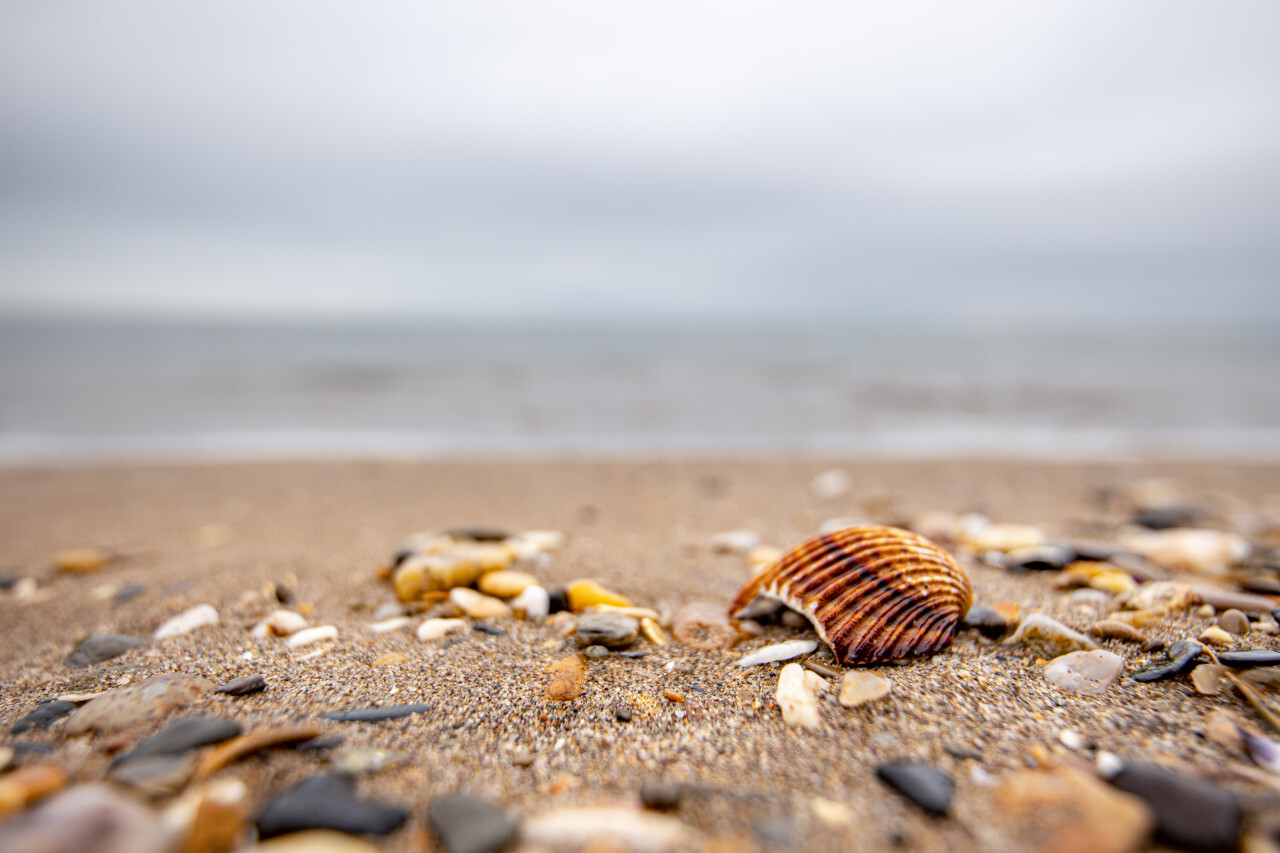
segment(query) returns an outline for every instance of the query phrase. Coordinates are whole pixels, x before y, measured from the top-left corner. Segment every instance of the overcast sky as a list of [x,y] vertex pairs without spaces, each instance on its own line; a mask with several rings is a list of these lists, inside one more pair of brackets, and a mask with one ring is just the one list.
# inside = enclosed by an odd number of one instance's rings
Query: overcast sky
[[796,2],[379,2],[15,2],[0,7],[0,312],[187,313],[254,316],[739,317],[948,317],[975,322],[1276,323],[1280,315],[1280,6],[1273,2]]

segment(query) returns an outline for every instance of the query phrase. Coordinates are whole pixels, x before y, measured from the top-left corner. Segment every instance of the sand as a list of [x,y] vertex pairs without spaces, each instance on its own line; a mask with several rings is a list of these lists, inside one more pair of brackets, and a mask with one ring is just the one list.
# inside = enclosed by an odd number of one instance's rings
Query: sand
[[[360,794],[398,802],[413,811],[407,826],[377,843],[391,851],[431,849],[424,811],[433,797],[459,789],[488,795],[525,819],[562,806],[635,804],[641,781],[660,778],[687,786],[677,816],[704,849],[809,849],[1018,850],[986,784],[1048,755],[1092,760],[1092,750],[1063,747],[1058,734],[1071,728],[1092,748],[1204,770],[1247,798],[1269,795],[1245,756],[1201,737],[1206,713],[1219,707],[1256,717],[1236,695],[1197,696],[1185,679],[1142,685],[1124,678],[1099,697],[1065,692],[1043,681],[1043,659],[1026,647],[999,646],[966,631],[948,651],[926,660],[876,669],[895,683],[891,696],[855,710],[823,701],[821,730],[786,726],[773,700],[779,664],[740,670],[734,661],[766,641],[810,637],[811,631],[771,626],[763,638],[720,653],[638,644],[647,657],[589,662],[586,690],[571,703],[543,699],[544,667],[570,650],[551,627],[506,619],[502,637],[472,632],[460,642],[420,642],[409,629],[375,636],[364,628],[393,593],[377,573],[409,533],[461,526],[563,530],[569,542],[539,574],[548,586],[587,577],[665,614],[695,599],[727,603],[751,572],[742,556],[712,554],[706,540],[723,529],[752,528],[767,543],[788,547],[813,534],[824,519],[847,516],[900,524],[927,510],[980,511],[997,520],[1041,525],[1051,536],[1111,539],[1127,511],[1125,488],[1152,477],[1167,478],[1186,497],[1210,502],[1221,524],[1277,509],[1280,464],[971,460],[876,461],[777,458],[760,460],[346,461],[7,469],[0,474],[0,573],[36,577],[42,590],[34,602],[0,598],[0,744],[21,740],[51,744],[50,757],[80,782],[102,778],[109,737],[68,739],[57,731],[8,736],[8,727],[38,701],[69,692],[101,690],[154,673],[182,670],[218,682],[260,672],[271,686],[264,694],[236,699],[213,695],[193,710],[231,717],[249,729],[308,721],[331,710],[417,702],[430,703],[431,712],[379,723],[321,722],[327,735],[406,753],[406,762],[360,779]],[[221,625],[152,644],[86,670],[70,671],[61,662],[81,638],[106,631],[148,637],[163,620],[203,602],[218,608]],[[1017,575],[966,560],[978,604],[1009,600],[1085,628],[1045,572]],[[954,776],[957,787],[952,818],[932,819],[875,778],[876,763],[902,758],[922,759]],[[291,651],[279,640],[253,640],[247,630],[268,610],[267,583],[283,585],[313,625],[334,624],[341,634],[335,643]],[[287,785],[326,768],[324,752],[281,752],[238,763],[222,773],[246,780],[256,806]],[[71,576],[53,571],[54,553],[77,546],[107,546],[121,556],[99,572]],[[1166,641],[1197,636],[1212,620],[1190,612],[1145,632]],[[818,498],[810,487],[815,475],[834,466],[848,473],[852,487],[841,497]],[[1161,653],[1107,640],[1131,671],[1162,660]],[[137,598],[113,604],[110,593],[130,583],[146,586]],[[392,651],[408,656],[405,663],[375,668],[371,662]],[[617,722],[614,710],[625,702],[635,711],[631,723]],[[1253,635],[1246,645],[1279,648],[1277,638]],[[125,734],[139,740],[160,726],[157,720]],[[666,688],[685,694],[683,704],[665,699]],[[533,755],[530,767],[512,762],[523,751]]]

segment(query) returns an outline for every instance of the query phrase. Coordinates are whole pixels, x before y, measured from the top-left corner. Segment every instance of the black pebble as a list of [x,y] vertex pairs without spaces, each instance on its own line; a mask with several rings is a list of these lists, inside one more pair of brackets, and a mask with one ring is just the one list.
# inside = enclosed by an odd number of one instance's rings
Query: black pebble
[[302,753],[311,752],[320,752],[338,747],[345,743],[346,738],[339,736],[331,736],[329,737],[318,737],[305,741],[300,742],[294,747],[294,751]]
[[11,734],[18,734],[33,728],[46,730],[55,722],[73,712],[77,706],[73,703],[54,700],[46,700],[34,706],[36,707],[15,723],[11,730]]
[[634,651],[625,651],[619,652],[615,655],[618,657],[630,659],[639,659],[647,656],[648,651],[636,650]]
[[628,706],[618,706],[615,710],[615,718],[618,722],[622,722],[626,723],[632,721],[632,709]]
[[421,703],[390,706],[375,708],[335,711],[321,715],[321,719],[349,722],[372,722],[398,718],[429,711],[431,706]]
[[482,622],[477,622],[472,625],[473,629],[482,633],[488,634],[492,636],[502,637],[506,636],[506,632],[501,629]]
[[1263,649],[1252,649],[1239,651],[1223,652],[1217,655],[1219,661],[1223,664],[1237,668],[1248,668],[1280,665],[1280,652]]
[[415,549],[407,548],[396,552],[392,560],[392,568],[398,568],[403,562],[417,553]]
[[329,829],[345,833],[385,835],[397,829],[407,818],[407,809],[375,801],[356,800],[354,779],[343,775],[317,775],[309,778],[285,790],[270,801],[255,819],[260,837],[266,838],[309,829]]
[[640,791],[640,798],[643,805],[647,808],[662,811],[668,811],[676,808],[680,804],[681,791],[680,787],[674,783],[653,780],[643,782]]
[[1163,530],[1175,528],[1195,526],[1201,514],[1198,507],[1188,505],[1176,506],[1172,506],[1143,509],[1136,512],[1130,518],[1131,523],[1153,530]]
[[548,590],[550,604],[549,609],[550,614],[569,610],[569,605],[567,587],[561,586],[557,586]]
[[128,752],[116,758],[114,764],[120,764],[146,757],[178,754],[197,747],[222,742],[240,734],[244,731],[239,724],[219,717],[205,716],[192,716],[175,720]]
[[447,853],[497,853],[512,844],[518,835],[519,823],[493,802],[480,797],[459,793],[439,797],[432,801],[427,811],[428,824]]
[[1201,853],[1236,851],[1241,819],[1241,810],[1234,796],[1228,791],[1208,781],[1180,774],[1155,764],[1141,763],[1128,765],[1109,781],[1118,788],[1142,798],[1155,814],[1158,834],[1173,845]]
[[19,579],[17,575],[5,573],[6,574],[0,574],[0,590],[9,590],[13,588]]
[[1205,649],[1199,643],[1192,641],[1180,641],[1170,646],[1165,652],[1170,661],[1168,664],[1135,673],[1130,677],[1134,680],[1141,682],[1152,682],[1162,680],[1184,674],[1194,668],[1196,661]]
[[285,585],[278,582],[274,584],[274,596],[279,603],[285,605],[291,604],[294,599],[292,591]]
[[78,645],[63,662],[67,667],[77,669],[120,656],[132,649],[145,644],[144,640],[127,635],[108,634],[89,637]]
[[955,784],[949,776],[929,765],[919,762],[901,761],[882,764],[875,769],[878,777],[931,814],[941,816],[948,813]]
[[243,696],[265,691],[267,684],[265,678],[259,674],[251,674],[234,679],[218,687],[214,692],[234,696]]

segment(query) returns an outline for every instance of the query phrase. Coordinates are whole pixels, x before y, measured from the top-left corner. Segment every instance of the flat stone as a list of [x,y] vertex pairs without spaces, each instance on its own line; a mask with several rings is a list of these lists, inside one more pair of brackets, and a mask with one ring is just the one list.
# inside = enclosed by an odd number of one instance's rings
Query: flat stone
[[328,641],[337,639],[339,634],[337,627],[332,625],[326,625],[303,629],[290,635],[286,641],[286,645],[290,648],[299,648],[316,643]]
[[334,767],[352,775],[363,775],[378,772],[389,767],[400,765],[408,761],[410,757],[409,753],[363,746],[346,746],[334,751],[329,760]]
[[1276,605],[1273,600],[1264,596],[1241,592],[1208,583],[1196,582],[1187,584],[1203,602],[1211,605],[1220,610],[1235,608],[1245,612],[1261,614],[1270,613]]
[[528,573],[515,570],[501,570],[483,574],[477,582],[477,586],[481,593],[499,598],[508,599],[517,597],[527,588],[537,583],[537,578]]
[[1125,764],[1110,781],[1113,785],[1142,799],[1154,814],[1158,835],[1173,845],[1204,853],[1236,851],[1242,816],[1240,806],[1232,793],[1211,782],[1182,774],[1152,763]]
[[147,809],[128,796],[105,784],[89,784],[74,787],[11,819],[0,823],[0,849],[10,853],[170,853],[172,842],[171,836],[159,815]]
[[373,708],[336,711],[322,714],[320,718],[344,722],[374,722],[399,718],[431,710],[431,706],[423,703],[414,703]]
[[586,677],[585,665],[582,656],[573,654],[549,664],[545,669],[549,677],[544,689],[544,697],[552,701],[570,701],[580,696],[584,688]]
[[851,670],[843,674],[838,695],[838,702],[845,707],[856,707],[886,696],[891,692],[893,686],[891,681],[874,673],[861,670]]
[[267,684],[265,678],[259,674],[251,674],[236,678],[216,688],[214,692],[239,697],[265,691]]
[[496,804],[488,799],[463,793],[456,793],[435,798],[427,809],[427,823],[447,853],[497,853],[512,844],[519,834],[519,822]]
[[1090,635],[1099,639],[1115,639],[1127,642],[1140,643],[1145,640],[1144,635],[1136,628],[1124,622],[1112,619],[1105,619],[1094,622],[1087,631]]
[[449,634],[468,630],[470,626],[467,620],[448,618],[434,618],[425,620],[417,629],[416,635],[420,640],[429,641],[441,638]]
[[577,618],[574,637],[576,644],[580,647],[599,645],[614,649],[624,649],[634,643],[639,634],[639,621],[633,617],[612,613],[585,613]]
[[70,702],[54,700],[46,700],[38,704],[29,712],[14,724],[11,730],[11,734],[19,734],[33,728],[46,730],[55,722],[67,716],[77,709],[77,705]]
[[455,587],[449,591],[449,602],[462,611],[471,619],[504,618],[512,615],[512,608],[503,601],[495,597],[483,594],[473,589],[462,587]]
[[1152,682],[1174,677],[1190,672],[1196,666],[1196,660],[1204,651],[1204,647],[1193,641],[1179,641],[1171,646],[1165,651],[1170,663],[1135,673],[1130,677],[1134,680],[1141,682]]
[[1074,549],[1058,545],[1040,545],[1015,550],[1005,554],[1001,562],[1005,569],[1013,571],[1055,571],[1060,570],[1076,559]]
[[1218,653],[1217,658],[1220,663],[1236,668],[1272,667],[1280,665],[1280,652],[1266,649],[1250,649],[1244,650]]
[[1017,843],[1013,848],[1041,853],[1130,853],[1144,847],[1154,827],[1154,816],[1140,799],[1109,786],[1091,774],[1069,765],[1047,770],[1019,770],[1007,776],[993,794],[1002,820]]
[[883,763],[876,768],[876,776],[928,812],[936,816],[946,815],[949,810],[955,784],[948,775],[925,763],[909,761]]
[[634,853],[664,853],[696,849],[691,834],[677,818],[648,811],[618,807],[571,807],[552,810],[528,819],[525,823],[522,835],[527,843],[546,846],[555,849],[578,849],[591,844],[601,845],[598,849],[630,851]]
[[1104,693],[1124,669],[1124,660],[1120,656],[1105,650],[1073,652],[1054,659],[1047,664],[1043,674],[1047,681],[1063,689],[1082,693],[1095,694]]
[[1153,530],[1165,530],[1193,526],[1203,515],[1203,510],[1199,506],[1187,504],[1188,505],[1172,505],[1137,509],[1130,518],[1130,523]]
[[1003,615],[993,608],[985,605],[975,605],[966,613],[961,623],[963,628],[976,630],[991,639],[997,639],[1009,630],[1009,621]]
[[69,668],[78,669],[87,667],[93,664],[118,657],[133,649],[145,644],[144,640],[133,636],[116,634],[94,635],[81,642],[64,660],[64,665]]
[[1221,614],[1218,618],[1218,624],[1221,629],[1231,634],[1238,635],[1243,635],[1249,633],[1249,621],[1247,616],[1241,611],[1235,608],[1231,608]]
[[387,835],[402,825],[409,814],[404,808],[375,801],[361,801],[356,798],[354,780],[344,775],[317,775],[293,785],[272,799],[255,818],[260,837],[268,838],[309,829],[329,829],[352,834]]
[[108,772],[107,779],[128,786],[152,798],[158,798],[172,795],[181,791],[190,779],[195,765],[195,760],[192,756],[176,754],[151,754],[114,765]]
[[236,722],[219,717],[205,716],[192,716],[175,720],[128,752],[118,757],[114,763],[119,764],[151,756],[179,754],[198,747],[222,742],[242,734],[242,727]]
[[204,679],[180,673],[169,673],[152,677],[111,690],[85,704],[70,717],[65,728],[66,734],[75,735],[90,731],[119,731],[146,719],[160,715],[173,708],[189,705],[199,700],[213,685]]
[[127,584],[114,593],[112,600],[114,604],[118,605],[126,603],[138,597],[146,592],[147,588],[144,584],[136,583]]

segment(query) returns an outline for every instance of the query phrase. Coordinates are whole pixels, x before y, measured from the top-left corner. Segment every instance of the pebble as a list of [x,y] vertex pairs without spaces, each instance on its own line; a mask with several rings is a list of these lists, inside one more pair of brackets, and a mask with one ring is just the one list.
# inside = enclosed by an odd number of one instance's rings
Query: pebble
[[781,710],[784,721],[792,726],[813,730],[820,727],[821,721],[816,697],[813,692],[811,683],[805,679],[805,672],[799,664],[791,663],[784,666],[780,672],[775,698]]
[[512,844],[519,834],[519,822],[490,799],[463,793],[455,793],[435,798],[427,808],[427,823],[446,853],[497,853]]
[[88,784],[74,787],[45,801],[34,809],[0,824],[0,849],[14,853],[158,853],[170,853],[172,846],[170,832],[158,816],[128,796],[105,784]]
[[372,708],[344,710],[330,712],[320,715],[321,719],[345,722],[374,722],[399,718],[431,710],[431,706],[423,703],[413,703]]
[[143,594],[147,588],[144,584],[134,583],[125,585],[115,592],[112,598],[113,603],[118,605],[123,604]]
[[295,726],[274,728],[254,731],[221,744],[205,756],[196,770],[195,777],[196,781],[203,780],[224,767],[243,757],[265,749],[299,744],[317,739],[323,730],[313,726]]
[[341,771],[355,775],[361,775],[378,772],[389,767],[400,765],[409,761],[411,757],[410,753],[365,746],[349,746],[336,750],[329,758],[330,763]]
[[1080,650],[1090,651],[1098,649],[1098,645],[1086,636],[1055,620],[1041,614],[1031,614],[1022,620],[1014,634],[1004,641],[1005,645],[1021,643],[1026,643],[1056,649],[1061,653]]
[[646,780],[641,786],[639,795],[642,805],[646,808],[658,811],[670,811],[679,807],[682,791],[679,785],[669,782],[658,780]]
[[667,645],[670,641],[656,620],[651,617],[645,616],[640,619],[640,632],[649,642],[657,646],[662,646]]
[[269,636],[282,637],[288,637],[306,629],[308,625],[306,618],[299,613],[293,611],[278,609],[271,614],[253,629],[252,634],[258,638],[264,638]]
[[54,564],[59,572],[78,574],[95,572],[100,570],[110,563],[113,558],[113,552],[103,548],[93,547],[86,547],[63,550],[54,555]]
[[68,720],[65,727],[66,734],[76,735],[91,731],[108,732],[121,730],[149,718],[158,716],[173,708],[189,705],[198,700],[214,686],[204,679],[179,673],[166,673],[110,690],[81,707]]
[[67,781],[66,773],[56,764],[34,764],[0,776],[0,820],[20,810],[27,806],[56,792],[64,787]]
[[411,620],[405,616],[396,616],[391,618],[368,624],[366,627],[369,632],[375,634],[381,634],[396,631],[409,625]]
[[824,663],[813,658],[808,658],[803,663],[804,668],[824,678],[835,678],[842,677],[846,672],[838,667],[831,666]]
[[600,645],[613,649],[624,649],[634,643],[639,634],[639,621],[631,617],[613,613],[586,613],[578,617],[574,637],[576,644],[580,647],[592,645]]
[[1187,585],[1201,600],[1221,610],[1234,608],[1249,613],[1265,614],[1271,612],[1275,605],[1273,600],[1264,596],[1245,593],[1206,583],[1192,583]]
[[1107,689],[1123,671],[1124,661],[1120,656],[1105,650],[1073,652],[1050,661],[1045,667],[1044,676],[1047,681],[1063,689],[1082,693],[1095,694],[1104,693]]
[[472,625],[474,630],[480,633],[496,637],[503,637],[508,636],[506,632],[500,628],[483,622],[479,622]]
[[754,530],[740,529],[721,532],[709,537],[708,545],[713,552],[718,553],[746,554],[761,544],[760,536]]
[[856,707],[889,695],[893,686],[891,681],[874,673],[862,670],[850,670],[843,675],[838,694],[838,702],[845,707]]
[[517,617],[530,621],[539,622],[547,618],[551,610],[550,596],[547,590],[540,585],[532,584],[524,589],[509,603]]
[[544,697],[552,701],[568,701],[576,698],[583,692],[586,676],[585,666],[581,655],[573,654],[554,662],[546,667],[549,677],[544,689]]
[[483,574],[477,582],[477,586],[481,593],[500,598],[509,599],[517,597],[527,588],[537,583],[537,578],[528,573],[514,570],[501,570]]
[[778,561],[785,554],[784,550],[776,546],[763,544],[750,549],[746,555],[748,564],[756,571],[760,571]]
[[179,792],[186,786],[191,777],[195,761],[193,757],[185,755],[160,754],[147,756],[112,766],[107,773],[107,779],[131,788],[148,797],[155,798],[170,796]]
[[1193,668],[1195,659],[1204,653],[1204,647],[1197,642],[1191,641],[1179,641],[1168,648],[1165,653],[1170,663],[1132,674],[1131,678],[1136,681],[1143,682],[1152,682],[1169,678],[1189,672]]
[[191,716],[178,719],[168,724],[128,752],[116,758],[114,764],[120,764],[151,756],[179,754],[198,747],[222,742],[242,734],[243,730],[238,723],[223,718],[210,716]]
[[1013,550],[1003,555],[1002,564],[1006,570],[1017,571],[1060,571],[1075,559],[1075,550],[1059,545],[1040,545]]
[[664,853],[694,849],[691,833],[673,816],[623,807],[569,807],[545,812],[526,821],[522,833],[524,841],[532,845],[544,845],[553,849],[577,849],[595,845],[592,849],[631,851],[635,853]]
[[1250,553],[1249,542],[1237,534],[1207,529],[1180,528],[1166,531],[1145,531],[1129,535],[1122,540],[1125,548],[1144,557],[1162,568],[1172,571],[1183,571],[1211,575],[1224,575],[1233,566],[1243,561]]
[[1043,530],[1034,526],[993,522],[971,528],[965,532],[965,542],[977,552],[994,551],[1006,553],[1044,545],[1047,538]]
[[335,640],[338,636],[338,629],[332,625],[325,625],[306,629],[296,632],[286,640],[286,645],[290,648],[300,648],[320,642]]
[[1069,749],[1078,750],[1085,748],[1087,744],[1083,738],[1078,733],[1071,729],[1062,729],[1059,733],[1059,741]]
[[145,641],[134,636],[115,634],[94,635],[81,642],[64,660],[64,665],[73,669],[85,668],[93,664],[119,657],[134,648],[144,645]]
[[738,666],[745,667],[787,660],[803,655],[813,653],[817,648],[819,643],[815,640],[793,640],[775,644],[767,645],[745,656],[738,661]]
[[37,704],[34,708],[15,723],[11,730],[11,734],[19,734],[33,728],[46,730],[57,721],[67,716],[76,710],[76,704],[66,701],[46,700]]
[[1248,618],[1242,611],[1232,608],[1223,613],[1218,620],[1218,626],[1228,633],[1238,635],[1248,634],[1249,630],[1249,622]]
[[1192,682],[1197,692],[1202,695],[1219,695],[1221,688],[1222,675],[1231,668],[1224,665],[1216,664],[1200,664],[1191,673]]
[[483,619],[504,618],[512,615],[511,607],[499,599],[481,593],[467,587],[455,587],[449,591],[449,602],[462,611],[471,619]]
[[217,610],[210,604],[201,604],[167,620],[156,629],[153,638],[159,640],[187,634],[202,627],[217,625],[219,621]]
[[1234,796],[1228,791],[1208,781],[1178,773],[1153,763],[1127,764],[1110,780],[1111,784],[1142,799],[1154,814],[1158,836],[1173,845],[1199,851],[1236,851],[1241,821],[1241,809]]
[[306,830],[277,837],[243,849],[242,853],[378,853],[378,848],[370,843],[345,833],[323,830]]
[[456,527],[445,531],[445,536],[455,540],[466,540],[478,542],[501,542],[511,537],[510,532],[497,528],[475,527]]
[[810,485],[812,491],[815,497],[823,500],[827,500],[842,496],[848,492],[852,486],[852,481],[848,473],[841,469],[833,468],[824,471],[815,476]]
[[692,602],[681,607],[672,618],[672,633],[677,642],[690,648],[707,651],[731,648],[738,641],[738,631],[733,625],[723,604],[708,602]]
[[1141,799],[1117,790],[1089,773],[1070,765],[1043,770],[1023,770],[1014,772],[1005,777],[993,794],[998,810],[1012,837],[1013,849],[1032,850],[1042,853],[1130,853],[1146,846],[1154,826],[1154,817]]
[[469,624],[466,620],[450,618],[435,618],[425,620],[418,628],[416,634],[419,639],[425,641],[430,641],[438,639],[452,633],[469,630]]
[[260,837],[268,838],[309,829],[327,829],[354,834],[386,835],[401,826],[409,815],[406,809],[376,801],[361,801],[356,798],[354,780],[344,775],[316,775],[290,787],[273,798],[255,818]]
[[188,790],[166,811],[165,819],[181,840],[181,853],[219,853],[239,849],[248,820],[249,790],[241,780],[234,778],[224,778]]
[[1234,639],[1233,635],[1219,627],[1215,626],[1210,626],[1201,633],[1198,638],[1200,642],[1219,647],[1227,646],[1233,643]]
[[1236,668],[1271,667],[1280,666],[1280,652],[1267,649],[1252,649],[1218,653],[1217,658],[1220,663]]
[[615,708],[614,712],[615,720],[619,722],[627,723],[631,722],[633,715],[633,711],[631,707],[626,705],[620,705]]
[[948,814],[954,789],[954,783],[948,775],[925,763],[910,761],[900,761],[881,764],[876,767],[876,776],[885,782],[932,815],[941,816]]
[[602,604],[625,607],[631,606],[632,602],[623,596],[609,591],[595,581],[587,580],[581,580],[568,585],[566,592],[569,608],[575,613],[581,613],[589,607]]
[[582,653],[589,659],[596,660],[606,659],[609,655],[609,651],[606,647],[599,645],[586,646]]
[[259,674],[251,674],[236,678],[216,688],[213,692],[234,696],[245,696],[264,691],[267,684],[265,678]]
[[1131,625],[1114,619],[1105,619],[1093,623],[1088,630],[1089,634],[1099,639],[1115,639],[1127,642],[1142,643],[1145,639],[1144,635],[1137,629]]
[[969,629],[975,629],[985,636],[991,639],[997,639],[1009,630],[1010,625],[1005,616],[993,608],[985,605],[975,605],[969,609],[962,621],[962,627]]
[[552,587],[548,592],[549,604],[549,612],[553,614],[563,612],[570,611],[567,587],[565,586]]

